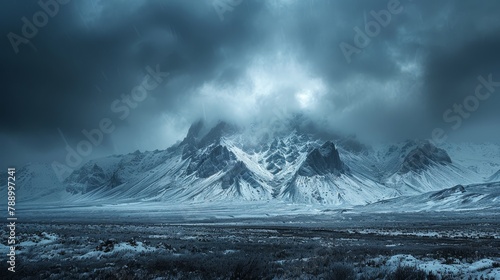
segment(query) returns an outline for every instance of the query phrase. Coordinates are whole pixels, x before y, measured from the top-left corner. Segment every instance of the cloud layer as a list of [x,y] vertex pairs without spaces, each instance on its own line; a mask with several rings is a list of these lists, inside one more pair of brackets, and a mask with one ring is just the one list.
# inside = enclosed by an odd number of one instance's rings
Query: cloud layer
[[[35,160],[53,160],[64,156],[65,141],[74,146],[83,138],[82,130],[96,128],[102,118],[110,118],[117,127],[96,150],[95,155],[166,148],[183,137],[190,123],[200,118],[215,121],[221,119],[244,125],[288,116],[292,113],[302,113],[324,130],[354,133],[366,138],[380,139],[429,138],[436,127],[443,128],[451,139],[500,141],[499,121],[500,87],[454,130],[452,124],[443,120],[443,113],[475,92],[480,75],[500,82],[500,19],[500,3],[494,0],[475,3],[467,1],[337,1],[319,0],[227,1],[112,1],[92,0],[58,4],[58,10],[28,43],[19,43],[17,55],[8,37],[11,32],[22,37],[23,17],[33,22],[33,16],[43,8],[36,2],[15,1],[1,11],[1,47],[3,83],[0,125],[1,152],[7,164]],[[146,66],[157,66],[171,75],[123,120],[109,108],[114,100],[120,100],[147,76]],[[401,11],[390,18],[368,44],[347,59],[339,45],[346,43],[356,47],[356,27],[363,31],[390,5],[396,5]],[[226,5],[222,21],[213,4]]]

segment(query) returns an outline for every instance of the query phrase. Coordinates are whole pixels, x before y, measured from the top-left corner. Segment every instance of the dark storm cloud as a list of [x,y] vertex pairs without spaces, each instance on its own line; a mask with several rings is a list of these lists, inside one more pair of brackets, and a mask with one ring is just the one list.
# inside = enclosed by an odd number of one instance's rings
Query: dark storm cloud
[[[60,11],[30,40],[31,44],[20,44],[17,55],[6,36],[1,45],[2,61],[1,69],[5,83],[3,92],[8,98],[8,102],[2,102],[0,124],[3,137],[9,139],[20,138],[27,147],[35,146],[39,151],[58,145],[63,151],[64,143],[56,129],[61,129],[69,141],[74,143],[82,139],[81,130],[94,128],[103,117],[113,116],[109,105],[123,94],[129,94],[132,88],[139,84],[146,73],[145,67],[159,65],[161,70],[188,77],[176,88],[170,87],[169,93],[154,95],[162,102],[150,102],[134,115],[144,114],[153,117],[178,105],[178,98],[189,88],[195,87],[204,80],[213,79],[219,70],[216,66],[223,60],[219,47],[228,44],[227,59],[237,60],[233,52],[242,52],[245,40],[255,40],[244,20],[228,25],[221,24],[210,3],[200,2],[186,5],[184,1],[162,1],[150,2],[130,1],[129,5],[120,5],[116,2],[106,1],[74,1],[66,5],[60,5]],[[2,33],[7,35],[10,31],[21,36],[22,16],[32,20],[32,15],[42,8],[34,1],[28,4],[20,2],[3,11]],[[116,125],[125,127],[131,124],[125,121]],[[245,6],[250,13],[254,8],[249,4]],[[230,75],[226,74],[222,78],[231,79]]]
[[[476,86],[479,82],[477,77],[482,75],[486,78],[489,74],[493,74],[495,81],[500,81],[500,54],[498,51],[500,48],[500,39],[497,32],[483,36],[474,41],[466,42],[455,50],[447,50],[443,48],[435,50],[427,59],[426,69],[427,93],[430,102],[437,114],[441,113],[452,104],[459,101],[468,95],[473,94]],[[493,97],[492,102],[497,103]]]
[[[40,8],[36,1],[9,2],[1,12],[2,24],[0,30],[4,37],[0,44],[4,102],[0,106],[0,139],[10,145],[2,147],[2,153],[10,161],[25,154],[24,160],[47,154],[64,154],[64,142],[58,132],[59,128],[72,146],[83,138],[81,130],[96,128],[102,118],[110,117],[117,128],[100,149],[102,153],[119,152],[141,149],[164,148],[181,138],[190,123],[198,118],[219,119],[247,123],[258,117],[263,120],[299,111],[329,129],[369,134],[377,133],[397,137],[429,137],[434,127],[450,128],[442,119],[443,112],[473,92],[479,75],[486,76],[491,73],[500,81],[499,60],[500,3],[496,1],[400,1],[401,13],[393,14],[390,20],[360,53],[353,54],[349,64],[339,46],[343,42],[354,44],[355,26],[364,29],[365,23],[373,20],[372,11],[386,10],[390,1],[301,1],[295,0],[245,1],[224,13],[224,20],[220,20],[212,1],[96,1],[72,1],[59,7],[58,13],[26,44],[19,45],[19,54],[15,53],[7,37],[9,31],[21,35],[22,17],[30,19]],[[146,74],[146,66],[157,66],[172,75],[122,121],[110,109],[110,104],[139,85]],[[500,103],[500,97],[492,95],[469,120],[464,121],[464,129],[499,118],[495,111]],[[500,134],[484,134],[496,141]]]

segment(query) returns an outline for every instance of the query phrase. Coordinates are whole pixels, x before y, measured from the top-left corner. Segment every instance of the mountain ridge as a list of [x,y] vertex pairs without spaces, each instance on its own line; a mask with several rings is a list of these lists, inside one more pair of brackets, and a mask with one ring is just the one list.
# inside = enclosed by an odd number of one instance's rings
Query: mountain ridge
[[[28,201],[43,201],[45,196],[63,197],[70,203],[105,201],[122,202],[163,201],[171,203],[252,200],[277,200],[295,203],[340,205],[363,205],[387,199],[442,190],[454,186],[483,182],[487,176],[478,173],[463,165],[461,155],[456,162],[444,149],[436,147],[429,142],[408,141],[400,144],[380,147],[373,147],[363,144],[351,137],[326,140],[313,134],[300,133],[295,129],[274,137],[264,135],[258,139],[250,137],[241,129],[221,121],[213,127],[207,127],[201,120],[190,127],[185,138],[177,144],[165,150],[133,153],[91,160],[77,169],[62,182],[56,182],[53,177],[34,174],[48,172],[46,166],[37,171],[34,166],[31,177],[23,180],[29,189],[46,186],[45,191],[32,191],[19,197]],[[499,162],[492,162],[493,167]]]

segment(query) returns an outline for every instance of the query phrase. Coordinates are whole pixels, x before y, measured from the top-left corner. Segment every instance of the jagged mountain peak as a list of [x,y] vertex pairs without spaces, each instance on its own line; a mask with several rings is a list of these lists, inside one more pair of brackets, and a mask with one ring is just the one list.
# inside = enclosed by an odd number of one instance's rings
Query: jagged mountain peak
[[186,137],[177,145],[183,149],[183,159],[186,159],[196,153],[197,150],[207,147],[214,144],[216,145],[219,144],[223,136],[229,135],[234,133],[238,130],[234,126],[227,123],[223,121],[219,121],[215,126],[209,128],[203,121],[200,120],[195,122],[191,125],[189,129]]
[[[362,204],[400,195],[421,193],[425,191],[434,191],[459,184],[471,184],[476,180],[469,165],[464,165],[464,156],[456,156],[465,151],[446,146],[456,160],[453,164],[446,151],[438,148],[427,142],[412,141],[393,145],[383,144],[365,145],[352,137],[324,138],[321,134],[307,133],[293,127],[275,133],[271,130],[254,130],[236,126],[223,122],[212,125],[197,120],[190,128],[184,140],[164,151],[138,152],[93,159],[78,168],[62,184],[54,183],[54,191],[65,190],[69,196],[106,200],[111,198],[129,201],[154,200],[184,201],[188,200],[205,201],[241,199],[252,200],[282,199],[297,202],[339,204]],[[494,173],[491,168],[485,168],[489,173],[481,173],[480,181]],[[28,171],[22,171],[26,178],[25,184],[37,184],[28,180],[32,177]],[[500,162],[489,167],[500,166]],[[48,176],[47,181],[54,182]]]
[[185,138],[183,140],[179,145],[190,144],[194,144],[197,142],[197,138],[198,138],[204,125],[203,121],[201,120],[199,120],[193,123],[192,123]]
[[346,171],[344,163],[341,160],[338,151],[335,146],[331,141],[326,141],[322,146],[318,148],[314,148],[307,156],[301,167],[298,169],[298,175],[310,177],[316,175],[323,175],[331,173],[334,174],[338,174],[342,173]]
[[228,134],[234,133],[236,129],[231,125],[223,121],[220,121],[219,123],[209,130],[209,132],[200,139],[199,145],[200,147],[204,147],[211,144],[216,143],[220,143],[221,138],[225,135]]
[[90,171],[94,173],[102,173],[103,171],[103,169],[98,165],[96,164],[98,163],[94,163],[94,165],[93,165],[91,170]]
[[417,172],[424,170],[430,166],[438,164],[442,165],[451,164],[452,162],[450,157],[447,152],[443,149],[437,147],[428,141],[416,145],[405,157],[400,169],[399,173],[404,174],[412,171]]

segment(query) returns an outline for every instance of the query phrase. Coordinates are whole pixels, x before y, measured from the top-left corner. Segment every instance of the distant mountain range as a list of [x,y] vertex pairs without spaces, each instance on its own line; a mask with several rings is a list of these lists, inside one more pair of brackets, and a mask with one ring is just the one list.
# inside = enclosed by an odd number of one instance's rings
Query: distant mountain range
[[[221,122],[213,127],[208,127],[200,121],[193,124],[182,141],[167,149],[110,156],[89,161],[77,169],[62,182],[58,180],[49,164],[29,164],[18,170],[18,200],[27,203],[54,203],[77,204],[143,202],[157,201],[172,204],[185,202],[244,201],[288,201],[292,203],[323,204],[341,206],[365,205],[385,201],[399,207],[406,203],[441,200],[451,196],[471,202],[475,198],[464,195],[469,184],[485,192],[487,190],[478,186],[496,185],[490,183],[500,181],[500,146],[495,144],[446,144],[439,148],[427,141],[410,141],[389,145],[371,146],[361,143],[352,137],[327,137],[292,127],[278,134],[256,133]],[[497,187],[487,198],[494,201],[498,198]],[[397,203],[389,199],[403,198]]]

